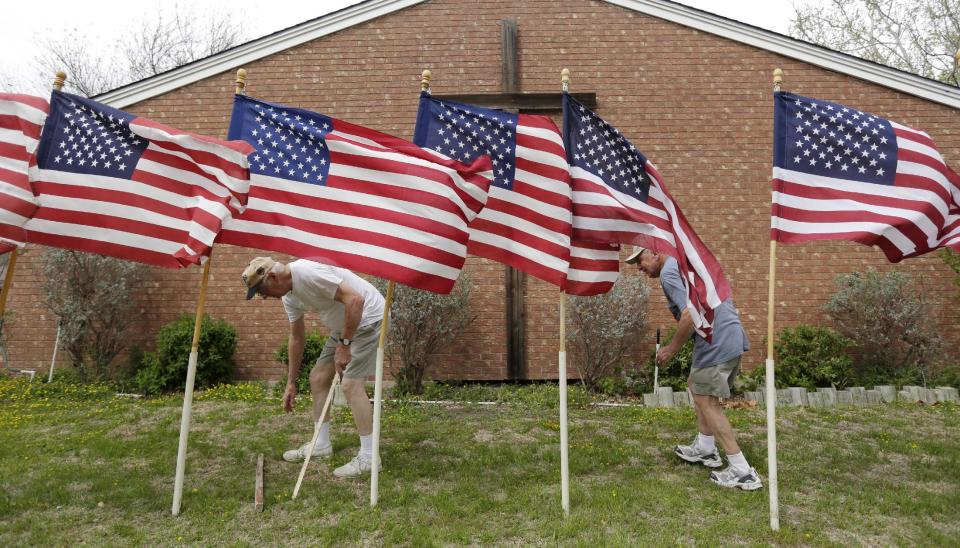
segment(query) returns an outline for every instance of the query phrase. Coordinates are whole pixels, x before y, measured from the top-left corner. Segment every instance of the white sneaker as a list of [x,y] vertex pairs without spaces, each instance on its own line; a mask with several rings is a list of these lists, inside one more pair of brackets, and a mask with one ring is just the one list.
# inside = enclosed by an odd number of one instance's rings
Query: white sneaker
[[737,488],[748,491],[758,490],[763,486],[761,480],[754,467],[747,470],[740,470],[731,465],[721,471],[715,471],[710,473],[710,479],[715,483],[724,487],[733,488]]
[[[309,448],[310,442],[307,443],[296,449],[288,450],[283,453],[283,460],[290,462],[303,462],[306,458],[307,453]],[[328,444],[324,446],[315,447],[310,459],[319,458],[323,459],[328,458],[332,455],[332,444]]]
[[[367,456],[359,454],[349,462],[337,468],[333,472],[333,476],[340,478],[358,477],[363,474],[370,472],[372,468],[372,456]],[[378,471],[382,469],[382,466],[378,466]]]
[[707,452],[703,450],[695,443],[690,445],[678,445],[674,447],[674,451],[677,456],[687,462],[697,464],[702,464],[709,468],[719,468],[724,464],[715,448],[712,452]]

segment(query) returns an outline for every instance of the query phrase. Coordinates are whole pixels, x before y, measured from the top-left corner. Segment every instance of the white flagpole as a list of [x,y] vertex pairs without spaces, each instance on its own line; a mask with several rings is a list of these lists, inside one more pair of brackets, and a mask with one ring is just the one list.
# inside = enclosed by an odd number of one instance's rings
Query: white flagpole
[[[776,413],[777,395],[775,387],[774,350],[775,277],[776,269],[776,240],[771,238],[770,247],[768,303],[767,356],[765,363],[766,373],[767,444],[768,456],[768,475],[770,526],[772,530],[778,531],[780,527],[779,522],[777,459],[776,424]],[[783,74],[780,68],[774,70],[774,92],[780,92]]]
[[[560,433],[561,465],[561,505],[565,517],[569,517],[570,510],[569,489],[569,463],[567,389],[567,372],[565,338],[565,313],[566,293],[561,289],[560,294],[559,319],[559,351],[558,355],[559,365],[558,375],[560,404]],[[561,86],[563,92],[569,92],[570,73],[569,69],[565,68],[561,70]]]
[[193,339],[188,364],[188,369],[184,394],[179,440],[172,512],[175,517],[179,514],[182,500],[186,455],[190,423],[191,421],[193,392],[197,366],[199,340],[203,313],[209,276],[211,259],[209,255],[204,264],[199,300],[197,305]]
[[380,444],[381,417],[382,399],[383,368],[385,353],[385,345],[389,324],[389,314],[392,303],[395,287],[395,281],[390,281],[387,288],[387,293],[385,301],[384,315],[382,321],[376,359],[375,390],[374,401],[372,451],[370,497],[370,507],[376,506],[378,502],[380,456],[379,452]]
[[559,320],[560,324],[559,367],[560,423],[561,471],[561,500],[562,508],[565,518],[569,516],[570,509],[569,490],[569,469],[567,395],[567,375],[565,341],[565,306],[566,296],[562,289],[560,295],[560,307]]

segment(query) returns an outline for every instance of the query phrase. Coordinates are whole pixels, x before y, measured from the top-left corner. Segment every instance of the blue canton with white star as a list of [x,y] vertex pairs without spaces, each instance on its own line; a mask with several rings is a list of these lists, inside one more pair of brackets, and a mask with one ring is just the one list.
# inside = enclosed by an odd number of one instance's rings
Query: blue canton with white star
[[252,99],[242,95],[236,95],[228,139],[241,139],[251,144],[256,151],[248,155],[250,174],[257,174],[311,184],[326,185],[330,167],[330,154],[324,137],[334,129],[334,123],[331,118],[306,110],[282,106]]
[[414,143],[421,147],[430,149],[468,165],[481,155],[489,155],[492,161],[493,176],[492,185],[512,190],[516,167],[516,131],[519,115],[449,101],[433,99],[429,94],[422,93],[416,125]]
[[888,120],[843,105],[785,93],[776,93],[776,142],[775,165],[781,168],[821,176],[868,183],[892,185],[895,177],[898,147],[893,127]]
[[46,123],[38,152],[37,161],[38,168],[85,174],[130,179],[141,156],[148,145],[147,140],[133,133],[130,128],[130,123],[136,116],[81,97],[54,91],[51,97],[51,111]]
[[648,199],[651,180],[644,167],[647,161],[644,155],[621,134],[619,130],[607,123],[591,110],[566,93],[563,97],[564,119],[564,138],[568,163],[572,166],[578,167],[595,175],[611,188],[645,203]]

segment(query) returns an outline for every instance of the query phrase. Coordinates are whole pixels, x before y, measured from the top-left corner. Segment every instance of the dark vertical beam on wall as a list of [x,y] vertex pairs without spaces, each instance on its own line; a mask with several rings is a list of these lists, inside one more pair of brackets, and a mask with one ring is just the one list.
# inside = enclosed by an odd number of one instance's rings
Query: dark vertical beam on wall
[[526,362],[526,341],[525,332],[526,318],[524,302],[525,278],[524,272],[508,266],[505,270],[506,288],[505,286],[507,318],[507,338],[508,378],[513,379],[527,379]]
[[[506,266],[505,271],[506,325],[507,337],[507,375],[509,379],[526,379],[526,347],[524,301],[524,272]],[[518,29],[515,20],[501,20],[502,40],[501,44],[502,60],[502,92],[509,93],[519,91]]]
[[512,20],[501,20],[502,34],[502,41],[501,45],[502,57],[502,92],[519,92],[519,81],[518,30],[516,21]]

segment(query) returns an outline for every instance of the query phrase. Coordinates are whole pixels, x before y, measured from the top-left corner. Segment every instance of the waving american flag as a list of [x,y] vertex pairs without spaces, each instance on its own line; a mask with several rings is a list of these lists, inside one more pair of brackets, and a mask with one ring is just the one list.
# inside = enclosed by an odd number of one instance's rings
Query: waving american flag
[[30,182],[40,206],[25,226],[29,242],[97,253],[159,266],[177,268],[198,263],[208,253],[224,221],[243,209],[246,202],[249,183],[246,155],[250,148],[246,143],[225,141],[178,130],[81,97],[54,91],[51,97],[51,111],[45,123],[37,153],[37,165],[30,168]]
[[572,176],[574,237],[589,241],[631,243],[676,257],[688,291],[688,304],[695,327],[708,338],[714,310],[732,293],[718,261],[693,230],[666,188],[656,167],[616,129],[565,92],[563,102],[564,124],[564,138]]
[[840,239],[878,246],[892,262],[945,247],[960,250],[960,177],[947,166],[932,140],[927,134],[848,106],[782,92],[775,94],[775,136],[771,238],[788,243]]
[[307,110],[275,104],[236,95],[229,136],[248,141],[256,150],[250,155],[251,191],[247,211],[224,227],[220,242],[281,252],[378,276],[414,287],[444,294],[451,290],[465,262],[468,224],[486,202],[489,180],[479,173],[490,169],[489,159],[484,157],[471,166],[438,157],[409,142],[396,137]]

